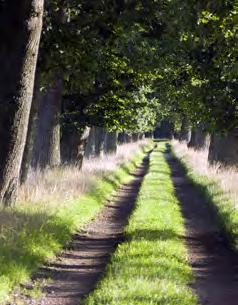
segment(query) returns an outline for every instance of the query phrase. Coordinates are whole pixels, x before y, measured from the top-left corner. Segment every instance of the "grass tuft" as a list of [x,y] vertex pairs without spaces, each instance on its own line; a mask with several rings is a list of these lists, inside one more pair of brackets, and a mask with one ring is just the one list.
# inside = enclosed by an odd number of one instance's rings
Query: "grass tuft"
[[151,156],[149,171],[144,180],[141,188],[137,202],[137,206],[126,230],[126,241],[120,245],[113,256],[105,277],[101,282],[93,293],[85,300],[84,305],[131,305],[147,305],[151,304],[170,305],[180,304],[187,305],[193,305],[197,304],[197,299],[188,286],[193,280],[192,272],[188,260],[183,238],[184,234],[184,225],[182,216],[178,202],[176,198],[172,181],[170,169],[165,159],[165,143],[161,142]]

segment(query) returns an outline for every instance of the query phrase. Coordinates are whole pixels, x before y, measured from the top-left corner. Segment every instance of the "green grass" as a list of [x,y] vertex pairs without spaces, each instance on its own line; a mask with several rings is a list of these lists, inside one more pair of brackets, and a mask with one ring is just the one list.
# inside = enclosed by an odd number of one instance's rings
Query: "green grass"
[[209,205],[211,209],[215,212],[219,224],[221,229],[226,237],[232,248],[236,251],[238,251],[238,209],[234,205],[234,201],[229,194],[222,190],[222,189],[217,182],[205,175],[199,174],[192,169],[189,165],[185,158],[181,158],[177,157],[172,149],[173,157],[180,163],[184,170],[189,181],[195,186],[203,197],[204,203]]
[[67,207],[59,208],[58,212],[41,208],[40,205],[29,207],[19,205],[11,209],[3,209],[0,213],[0,218],[2,221],[0,228],[0,241],[1,245],[0,250],[0,303],[8,300],[11,290],[20,284],[29,280],[32,275],[42,263],[51,258],[57,253],[70,241],[73,234],[84,224],[97,215],[98,212],[106,201],[121,184],[127,182],[133,177],[128,174],[143,160],[144,152],[140,151],[133,159],[132,161],[120,167],[115,173],[108,176],[103,179],[96,181],[94,189],[88,193],[84,194],[77,200],[73,202],[69,202]]
[[191,268],[188,262],[186,250],[183,239],[184,231],[184,224],[178,201],[175,196],[170,169],[164,157],[165,147],[165,142],[160,142],[156,150],[152,153],[149,171],[144,180],[139,195],[137,202],[137,206],[129,222],[126,232],[127,240],[119,246],[112,258],[105,277],[99,284],[95,291],[86,299],[84,305],[153,305],[157,304],[164,305],[193,305],[197,304],[197,299],[188,285],[193,281]]

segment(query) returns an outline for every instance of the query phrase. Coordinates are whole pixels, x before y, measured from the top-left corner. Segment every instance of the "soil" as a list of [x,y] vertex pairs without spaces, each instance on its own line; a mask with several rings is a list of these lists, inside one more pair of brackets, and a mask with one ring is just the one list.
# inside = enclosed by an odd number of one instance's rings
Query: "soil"
[[238,255],[232,251],[219,227],[216,214],[206,202],[203,196],[187,179],[183,169],[177,161],[168,157],[168,159],[172,172],[173,180],[177,197],[181,203],[181,207],[185,223],[186,230],[185,237],[190,260],[195,278],[195,282],[192,286],[197,294],[202,305],[238,305]]
[[[111,202],[106,205],[96,219],[92,221],[77,234],[74,237],[69,247],[63,251],[55,262],[43,267],[37,275],[35,281],[39,280],[46,283],[43,287],[45,296],[40,299],[35,299],[24,296],[24,304],[33,305],[79,305],[82,301],[95,287],[105,273],[106,267],[109,262],[111,256],[119,243],[123,241],[124,228],[127,225],[128,219],[134,208],[139,190],[144,177],[147,172],[149,161],[149,153],[144,159],[142,164],[132,174],[132,182],[122,185]],[[32,290],[32,287],[27,288]]]

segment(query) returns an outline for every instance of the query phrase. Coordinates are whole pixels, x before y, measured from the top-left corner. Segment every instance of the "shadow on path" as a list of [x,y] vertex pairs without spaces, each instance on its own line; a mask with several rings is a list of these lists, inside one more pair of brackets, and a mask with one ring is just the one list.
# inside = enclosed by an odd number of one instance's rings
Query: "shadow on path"
[[186,229],[185,239],[188,249],[189,257],[195,276],[195,284],[192,286],[198,295],[202,305],[238,305],[238,254],[234,253],[229,247],[224,237],[219,228],[216,218],[215,212],[211,210],[204,197],[188,180],[185,172],[178,160],[170,157],[169,150],[166,156],[171,169],[173,181],[177,197],[180,201]]
[[124,237],[124,229],[135,205],[138,193],[143,179],[147,172],[149,164],[150,151],[146,156],[140,166],[131,174],[133,177],[131,182],[120,187],[112,202],[109,202],[95,220],[90,222],[82,231],[75,235],[72,242],[69,246],[60,256],[55,262],[41,268],[36,279],[43,279],[50,278],[50,283],[44,286],[44,291],[47,295],[40,300],[36,301],[32,299],[26,304],[63,305],[78,305],[95,287],[104,274],[107,265],[111,256],[119,243],[123,241]]

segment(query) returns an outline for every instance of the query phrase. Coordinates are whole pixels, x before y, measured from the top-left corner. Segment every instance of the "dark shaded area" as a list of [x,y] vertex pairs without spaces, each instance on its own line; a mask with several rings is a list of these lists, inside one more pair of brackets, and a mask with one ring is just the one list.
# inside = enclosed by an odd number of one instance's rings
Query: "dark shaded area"
[[172,139],[174,132],[174,124],[168,120],[162,120],[157,127],[154,132],[154,138],[163,138]]
[[194,185],[186,176],[186,169],[181,165],[177,159],[171,157],[169,153],[170,148],[168,145],[168,150],[166,156],[171,169],[176,195],[181,204],[181,209],[185,222],[186,231],[185,238],[189,253],[189,257],[195,276],[196,281],[192,286],[196,291],[202,305],[208,304],[211,305],[238,305],[238,278],[237,274],[238,262],[238,255],[230,248],[218,222],[216,212],[211,208],[212,204],[211,199],[207,195],[207,193],[201,185]]

